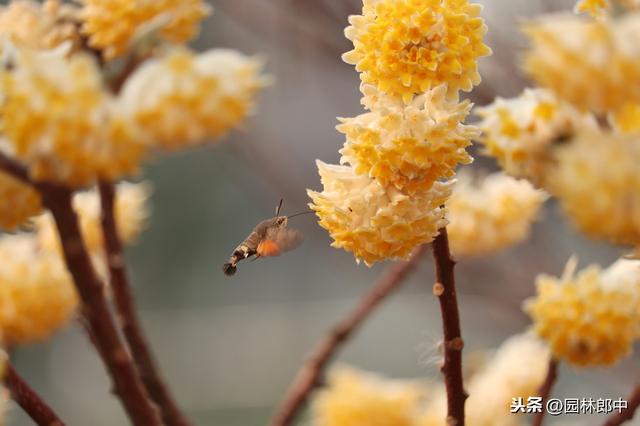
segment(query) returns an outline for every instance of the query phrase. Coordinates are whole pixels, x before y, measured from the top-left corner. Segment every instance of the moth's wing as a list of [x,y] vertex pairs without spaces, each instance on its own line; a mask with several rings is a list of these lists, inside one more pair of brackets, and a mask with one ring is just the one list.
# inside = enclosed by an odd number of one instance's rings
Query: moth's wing
[[261,257],[271,257],[280,255],[280,254],[294,249],[300,245],[303,240],[303,236],[301,232],[293,229],[284,228],[268,232],[257,248],[257,254]]

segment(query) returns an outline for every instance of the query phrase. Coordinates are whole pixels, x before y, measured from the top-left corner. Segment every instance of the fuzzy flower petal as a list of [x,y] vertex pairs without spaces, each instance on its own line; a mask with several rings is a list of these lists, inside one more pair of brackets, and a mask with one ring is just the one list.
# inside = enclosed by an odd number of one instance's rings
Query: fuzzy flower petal
[[19,234],[0,236],[0,257],[3,262],[0,271],[0,340],[5,345],[28,343],[45,339],[62,327],[69,323],[78,306],[78,298],[71,278],[61,257],[55,254],[41,252],[34,234]]
[[[536,280],[537,296],[525,302],[525,311],[532,317],[534,331],[542,338],[548,342],[555,357],[577,366],[606,366],[614,364],[631,353],[634,341],[640,337],[640,276],[637,269],[626,268],[627,275],[621,275],[619,271],[607,272],[594,265],[576,274],[569,267],[561,279],[541,274]],[[622,281],[613,283],[612,277]]]
[[556,166],[549,172],[547,189],[558,198],[564,211],[571,220],[583,232],[593,237],[620,244],[636,245],[640,244],[640,172],[638,168],[640,161],[640,142],[636,135],[601,131],[587,131],[576,136],[572,142],[557,148],[554,155]]
[[151,22],[160,20],[164,22],[159,31],[159,35],[170,42],[180,44],[189,41],[199,33],[199,24],[205,17],[211,13],[211,8],[202,0],[81,0],[83,5],[82,14],[84,22],[83,31],[89,38],[89,44],[96,49],[102,50],[105,58],[112,59],[123,54],[143,27]]
[[521,242],[528,237],[532,224],[547,196],[544,192],[536,189],[527,180],[518,180],[500,173],[496,173],[486,177],[479,182],[473,182],[470,175],[461,174],[454,188],[452,196],[447,205],[448,232],[452,250],[456,255],[481,255],[501,250]]
[[567,103],[559,100],[551,91],[543,89],[527,89],[516,98],[507,99],[498,97],[491,105],[474,109],[474,113],[483,118],[479,125],[484,134],[480,140],[484,145],[485,153],[495,158],[503,169],[512,176],[528,178],[539,184],[543,182],[549,160],[549,148],[555,143],[559,143],[571,137],[577,130],[587,128],[597,129],[596,119],[591,115],[582,113]]
[[442,207],[451,191],[451,183],[436,182],[430,190],[410,197],[392,188],[385,188],[376,181],[364,175],[358,175],[352,167],[326,164],[317,160],[319,172],[324,189],[323,192],[307,191],[313,202],[310,206],[320,219],[319,224],[328,231],[334,240],[332,247],[340,248],[353,253],[358,261],[362,260],[368,265],[387,259],[407,258],[416,246],[430,242],[437,236],[439,229],[447,224]]
[[10,149],[17,158],[26,164],[34,180],[49,180],[73,186],[83,186],[93,183],[99,177],[114,179],[137,170],[145,149],[144,139],[134,126],[118,110],[102,84],[100,72],[92,59],[82,55],[74,55],[71,59],[23,50],[17,53],[17,62],[13,69],[4,71],[0,76],[0,90],[4,96],[0,105],[1,125]]
[[352,164],[358,174],[365,174],[376,179],[382,186],[392,186],[408,194],[414,194],[419,191],[427,191],[438,179],[452,177],[458,164],[469,164],[473,160],[465,150],[479,133],[475,127],[462,125],[472,106],[468,101],[460,103],[446,101],[447,85],[441,85],[423,95],[416,97],[408,106],[384,96],[379,97],[375,110],[355,117],[342,119],[337,129],[346,135],[345,147],[339,152],[343,155],[340,162]]
[[263,65],[259,60],[245,56],[234,50],[214,49],[197,55],[185,49],[176,49],[160,59],[148,61],[129,78],[122,91],[120,101],[122,109],[135,118],[137,122],[148,134],[153,143],[164,149],[173,150],[191,146],[212,138],[217,138],[239,125],[253,110],[256,93],[269,81],[259,74]]
[[413,96],[447,82],[451,98],[457,98],[459,90],[468,91],[481,82],[477,64],[478,58],[489,55],[492,51],[482,42],[487,29],[483,20],[479,17],[481,6],[470,3],[466,0],[364,0],[363,14],[349,17],[350,26],[345,29],[345,36],[354,43],[354,49],[343,55],[343,61],[356,66],[364,83],[374,85],[381,91],[409,102]]

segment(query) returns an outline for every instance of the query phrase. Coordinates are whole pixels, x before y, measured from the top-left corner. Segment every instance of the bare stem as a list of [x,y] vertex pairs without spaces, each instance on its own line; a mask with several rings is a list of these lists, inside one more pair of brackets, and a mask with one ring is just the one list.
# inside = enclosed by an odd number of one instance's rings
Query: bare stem
[[124,258],[122,244],[118,233],[114,210],[115,188],[112,182],[100,182],[99,187],[102,212],[101,219],[104,242],[112,292],[114,296],[119,321],[141,378],[153,400],[159,405],[164,422],[169,426],[187,426],[190,424],[181,412],[164,382],[156,365],[136,311],[135,301],[131,288]]
[[18,163],[5,154],[0,151],[0,170],[25,183],[31,184],[32,183],[29,177],[27,169],[22,165]]
[[632,420],[637,410],[640,406],[640,384],[637,384],[630,394],[627,399],[627,408],[613,415],[605,422],[603,426],[618,426],[628,421]]
[[19,374],[8,361],[5,368],[4,382],[10,393],[12,398],[31,418],[38,426],[64,426],[64,423],[49,406],[31,387]]
[[152,426],[161,424],[157,410],[144,388],[129,354],[118,332],[108,307],[103,284],[94,270],[80,231],[77,216],[72,207],[72,193],[69,189],[48,184],[39,184],[44,202],[51,212],[58,228],[67,267],[73,278],[82,302],[82,312],[88,323],[98,350],[114,382],[114,391],[120,398],[133,424],[137,425]]
[[[551,358],[548,365],[547,374],[543,383],[538,391],[538,396],[542,397],[543,406],[551,395],[552,389],[557,379],[558,361],[552,358]],[[544,418],[545,411],[544,409],[537,412],[533,417],[532,426],[542,426]]]
[[345,344],[378,306],[391,294],[401,286],[411,271],[413,271],[427,250],[427,246],[420,246],[412,255],[409,261],[397,263],[389,267],[370,292],[365,295],[354,309],[343,320],[333,327],[327,336],[321,341],[307,361],[300,369],[271,422],[271,426],[289,426],[293,423],[304,407],[310,395],[320,383],[326,368],[339,349]]
[[462,371],[462,351],[464,344],[461,334],[460,322],[454,273],[455,262],[450,254],[447,230],[443,227],[433,243],[433,252],[435,263],[437,281],[432,290],[439,300],[443,325],[444,339],[444,362],[441,368],[444,379],[447,396],[447,426],[465,426],[465,401],[468,395],[464,389]]

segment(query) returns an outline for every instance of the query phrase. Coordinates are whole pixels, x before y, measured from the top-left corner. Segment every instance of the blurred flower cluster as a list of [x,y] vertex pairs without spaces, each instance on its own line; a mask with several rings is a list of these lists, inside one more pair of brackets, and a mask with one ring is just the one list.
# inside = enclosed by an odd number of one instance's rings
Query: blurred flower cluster
[[[351,368],[336,368],[330,375],[327,388],[320,392],[312,407],[312,425],[317,426],[440,426],[445,424],[446,412],[446,396],[444,386],[438,383],[424,380],[403,381],[387,379]],[[467,404],[467,423],[476,426],[514,426],[526,424],[525,417],[510,413],[509,406],[514,395],[526,397],[535,395],[546,374],[549,352],[543,343],[529,334],[520,334],[508,339],[483,363],[467,379],[469,394]]]
[[[269,82],[262,72],[262,61],[229,49],[213,49],[199,54],[184,45],[198,35],[201,21],[212,12],[211,7],[201,0],[177,1],[84,0],[79,2],[13,0],[0,8],[0,154],[24,168],[33,186],[0,171],[0,326],[0,342],[6,346],[44,339],[75,316],[79,303],[74,284],[64,262],[61,244],[52,214],[44,211],[38,185],[56,185],[76,192],[72,205],[78,217],[84,244],[99,275],[106,276],[106,263],[101,224],[101,202],[94,185],[103,181],[111,183],[134,177],[144,164],[158,153],[176,151],[216,141],[230,130],[238,127],[253,110],[257,92]],[[115,213],[119,237],[125,243],[133,241],[145,224],[148,216],[146,202],[150,192],[148,184],[123,183],[116,186]]]

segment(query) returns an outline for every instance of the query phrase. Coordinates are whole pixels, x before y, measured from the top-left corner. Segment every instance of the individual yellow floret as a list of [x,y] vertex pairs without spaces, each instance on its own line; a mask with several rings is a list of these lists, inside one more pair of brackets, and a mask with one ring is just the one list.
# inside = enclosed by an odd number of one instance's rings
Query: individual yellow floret
[[112,59],[123,54],[127,50],[134,39],[144,28],[154,24],[159,25],[159,35],[169,42],[183,44],[198,35],[200,22],[211,13],[211,9],[204,0],[80,0],[83,5],[82,14],[84,24],[82,30],[89,38],[89,44],[93,47],[102,51],[105,58]]
[[[134,184],[130,183],[122,183],[116,186],[115,211],[116,224],[119,236],[123,243],[129,243],[135,240],[145,225],[149,215],[147,201],[150,194],[150,186],[145,183]],[[86,248],[93,254],[102,254],[104,249],[101,222],[101,208],[99,195],[95,189],[87,192],[76,193],[73,200],[73,207],[79,218],[80,227]],[[62,253],[56,226],[53,218],[49,212],[34,219],[35,228],[37,232],[40,246],[43,250]]]
[[607,131],[587,131],[577,135],[571,143],[558,147],[555,151],[554,158],[555,166],[550,170],[547,180],[547,189],[558,198],[564,211],[571,221],[583,232],[593,237],[620,244],[636,245],[640,244],[640,171],[637,166],[640,162],[640,141],[635,134],[623,134]]
[[409,102],[415,94],[420,94],[443,83],[447,83],[450,96],[457,99],[459,90],[469,91],[480,82],[477,61],[480,57],[489,55],[492,51],[482,42],[487,29],[483,20],[479,17],[481,6],[464,0],[364,0],[363,14],[349,17],[350,26],[345,29],[345,36],[354,43],[354,49],[343,55],[343,61],[355,65],[364,83],[375,85],[381,91]]
[[640,132],[640,103],[632,102],[628,102],[616,111],[609,115],[609,122],[614,129],[620,132],[627,133]]
[[7,346],[43,340],[70,322],[78,306],[78,298],[71,278],[60,255],[42,252],[33,233],[0,236],[0,257],[2,264],[0,271],[0,341]]
[[391,187],[384,187],[374,180],[365,175],[358,175],[352,167],[326,164],[317,160],[321,181],[324,188],[322,192],[307,190],[312,202],[309,207],[315,211],[320,220],[319,225],[326,229],[334,240],[332,247],[340,248],[353,253],[358,261],[362,260],[368,265],[388,259],[403,259],[408,257],[416,246],[431,242],[446,223],[442,206],[450,194],[451,183],[436,182],[429,191],[409,196]]
[[42,208],[40,196],[36,190],[11,176],[0,171],[0,227],[6,230],[12,230],[26,222],[31,217],[40,213]]
[[375,179],[384,186],[392,186],[408,194],[414,194],[419,191],[427,191],[438,179],[452,177],[458,164],[469,164],[473,160],[465,150],[471,143],[471,139],[480,135],[476,127],[462,125],[472,106],[468,101],[460,103],[446,101],[446,85],[441,85],[423,95],[416,97],[406,108],[403,103],[387,97],[378,100],[376,108],[371,112],[365,113],[353,118],[342,118],[337,130],[346,135],[345,147],[340,151],[342,155],[341,162],[353,165],[357,173],[367,175]]
[[581,113],[569,104],[558,99],[551,91],[543,89],[526,89],[518,97],[507,99],[499,97],[490,105],[473,110],[482,119],[479,125],[483,133],[480,141],[484,146],[484,152],[493,157],[506,172],[515,177],[526,177],[539,185],[543,184],[550,158],[549,148],[555,144],[559,144],[571,138],[576,131],[585,128],[598,128],[595,118],[589,114]]
[[17,158],[28,166],[31,176],[36,180],[54,181],[72,186],[84,186],[92,183],[99,177],[114,179],[137,170],[145,149],[145,141],[134,125],[120,112],[103,86],[101,73],[93,60],[89,56],[75,55],[69,59],[52,54],[44,54],[23,50],[17,52],[14,66],[0,73],[0,88],[4,94],[0,104],[1,126],[8,143]]
[[214,49],[197,55],[185,49],[177,49],[158,59],[148,61],[129,78],[120,96],[121,108],[134,118],[141,128],[147,132],[152,143],[163,149],[175,150],[195,145],[221,136],[241,123],[253,110],[256,94],[268,81],[260,72],[263,64],[257,59],[248,57],[234,50]]
[[567,15],[545,17],[526,25],[524,30],[531,43],[531,47],[525,56],[525,69],[539,85],[551,89],[562,99],[566,100],[583,110],[587,110],[603,116],[618,109],[626,103],[640,101],[640,85],[629,83],[640,80],[640,63],[637,39],[640,35],[640,16],[635,13],[615,21],[585,20],[575,16]]
[[[573,269],[575,265],[569,267],[561,279],[541,274],[536,280],[537,296],[525,302],[525,310],[532,317],[534,331],[549,343],[554,357],[577,366],[606,366],[614,364],[631,353],[634,341],[640,337],[640,277],[635,269],[630,272],[636,274],[625,279],[625,283],[620,284],[607,280],[607,275],[597,266],[592,266],[575,275]],[[635,285],[628,285],[626,280],[631,280]],[[618,274],[611,275],[620,279]]]
[[406,381],[394,381],[375,375],[350,368],[343,367],[333,370],[329,377],[328,387],[319,393],[312,406],[312,426],[417,426],[416,422],[420,401],[425,392],[418,383]]
[[501,250],[521,242],[527,238],[530,233],[532,224],[538,216],[540,209],[547,197],[544,192],[535,188],[527,180],[517,180],[501,173],[495,173],[475,182],[467,174],[460,174],[452,195],[447,205],[448,233],[452,250],[457,255],[482,255]]

